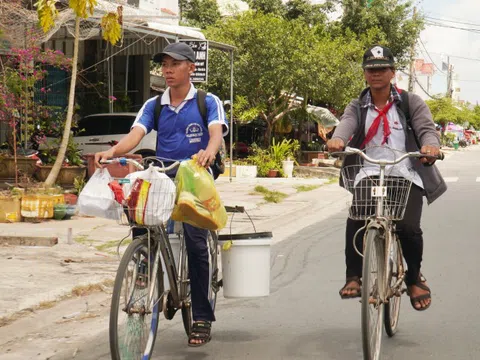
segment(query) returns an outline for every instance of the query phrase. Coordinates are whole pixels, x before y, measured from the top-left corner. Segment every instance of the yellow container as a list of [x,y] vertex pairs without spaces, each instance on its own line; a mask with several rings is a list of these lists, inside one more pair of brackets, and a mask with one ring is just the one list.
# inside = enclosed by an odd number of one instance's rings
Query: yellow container
[[12,223],[21,221],[21,201],[20,197],[10,197],[0,196],[0,223]]
[[53,195],[27,194],[22,197],[21,206],[21,215],[26,218],[30,218],[49,219],[54,217],[54,206],[58,204],[64,204],[64,198],[63,194]]

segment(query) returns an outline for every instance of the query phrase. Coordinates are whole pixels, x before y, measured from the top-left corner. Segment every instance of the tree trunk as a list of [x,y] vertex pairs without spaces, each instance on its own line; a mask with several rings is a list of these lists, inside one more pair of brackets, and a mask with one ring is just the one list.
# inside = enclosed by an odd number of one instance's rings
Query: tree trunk
[[71,78],[68,107],[62,140],[55,163],[45,182],[46,187],[50,187],[54,185],[61,169],[65,156],[69,140],[74,109],[75,91],[77,72],[78,53],[79,41],[80,18],[76,15],[75,26],[74,51],[72,62],[72,69]]
[[268,120],[267,122],[267,128],[265,133],[264,142],[265,140],[265,145],[268,149],[269,145],[270,147],[271,141],[273,127],[273,123],[272,125]]

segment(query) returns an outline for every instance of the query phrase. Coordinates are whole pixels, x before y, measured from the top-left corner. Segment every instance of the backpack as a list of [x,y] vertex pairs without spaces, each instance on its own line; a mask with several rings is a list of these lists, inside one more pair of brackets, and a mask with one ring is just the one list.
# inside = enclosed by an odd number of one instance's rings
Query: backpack
[[[215,159],[211,167],[214,179],[218,179],[219,175],[225,173],[225,166],[226,146],[224,140],[222,136],[222,141],[219,150],[216,155]],[[199,112],[203,120],[205,128],[206,128],[208,132],[208,124],[206,104],[206,99],[207,93],[199,88],[197,91],[197,104]],[[154,112],[154,117],[155,121],[159,119],[163,106],[161,103],[161,96],[157,96]]]
[[403,90],[400,93],[400,95],[402,100],[399,107],[402,112],[404,113],[408,130],[411,130],[414,136],[415,141],[418,148],[419,150],[421,147],[421,145],[417,137],[413,128],[411,120],[410,111],[408,92]]

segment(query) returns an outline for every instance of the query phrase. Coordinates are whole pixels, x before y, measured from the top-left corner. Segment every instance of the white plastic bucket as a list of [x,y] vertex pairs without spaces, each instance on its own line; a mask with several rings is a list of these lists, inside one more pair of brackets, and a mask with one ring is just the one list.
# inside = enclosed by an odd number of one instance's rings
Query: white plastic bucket
[[282,165],[283,171],[287,178],[292,178],[293,176],[294,161],[290,160],[284,160],[286,161],[282,161]]
[[[219,241],[222,246],[223,293],[225,298],[247,298],[268,296],[270,293],[270,259],[272,236],[272,232],[259,232],[259,233],[224,235],[219,235]],[[227,250],[223,250],[223,244],[230,240],[232,241],[232,246]]]

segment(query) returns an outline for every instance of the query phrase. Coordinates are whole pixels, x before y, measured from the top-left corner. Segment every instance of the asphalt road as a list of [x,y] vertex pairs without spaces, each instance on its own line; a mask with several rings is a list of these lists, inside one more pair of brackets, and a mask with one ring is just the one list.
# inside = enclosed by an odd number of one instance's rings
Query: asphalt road
[[[157,338],[153,360],[196,359],[250,359],[254,360],[281,359],[337,359],[346,360],[362,358],[360,323],[360,303],[355,300],[340,300],[338,292],[344,281],[343,235],[346,211],[305,229],[272,248],[272,284],[270,297],[252,300],[220,300],[217,309],[217,321],[214,325],[212,342],[201,348],[188,348],[179,315],[170,323],[165,322]],[[399,331],[393,339],[384,338],[382,359],[436,359],[480,359],[480,316],[478,274],[480,219],[480,146],[465,152],[454,153],[440,166],[449,186],[448,192],[438,201],[424,209],[423,228],[425,237],[424,272],[433,291],[433,304],[427,312],[417,312],[412,309],[407,297],[403,298]],[[106,332],[102,336],[87,340],[77,353],[75,359],[109,359],[108,336]]]

